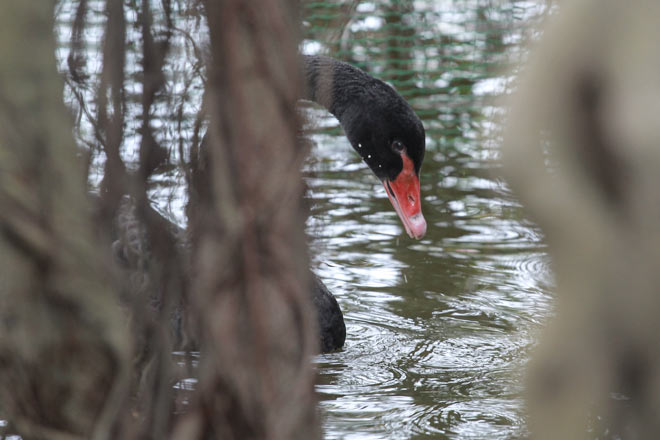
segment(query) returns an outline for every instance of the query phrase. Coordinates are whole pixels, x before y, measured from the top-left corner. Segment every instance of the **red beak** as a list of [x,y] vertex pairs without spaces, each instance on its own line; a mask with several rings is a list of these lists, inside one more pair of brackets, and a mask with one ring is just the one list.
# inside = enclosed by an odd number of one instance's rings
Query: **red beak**
[[419,179],[415,171],[413,162],[404,151],[400,154],[403,161],[403,169],[394,180],[385,179],[383,183],[389,198],[395,210],[399,216],[405,228],[407,233],[411,238],[420,239],[425,235],[427,225],[421,211],[420,184]]

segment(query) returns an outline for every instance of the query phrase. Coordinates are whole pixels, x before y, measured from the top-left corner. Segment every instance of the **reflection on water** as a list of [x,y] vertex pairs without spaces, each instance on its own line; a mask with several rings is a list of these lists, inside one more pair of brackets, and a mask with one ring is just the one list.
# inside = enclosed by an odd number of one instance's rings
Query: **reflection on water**
[[[518,438],[526,434],[520,381],[535,331],[550,313],[550,289],[552,282],[542,239],[537,229],[523,218],[520,207],[509,195],[505,185],[494,176],[492,159],[497,157],[498,129],[489,118],[501,112],[492,99],[507,91],[513,78],[501,74],[530,29],[529,21],[543,14],[546,1],[443,0],[351,1],[303,1],[304,52],[326,52],[355,63],[395,85],[421,115],[427,130],[427,155],[421,172],[423,209],[429,232],[422,241],[409,240],[381,185],[353,151],[332,117],[314,107],[306,107],[312,148],[305,170],[311,214],[308,224],[314,269],[340,301],[347,324],[347,343],[342,351],[317,357],[319,394],[327,439],[471,438],[480,439]],[[156,118],[164,125],[157,133],[160,143],[170,147],[174,163],[180,159],[175,145],[189,145],[196,111],[201,104],[202,83],[193,74],[190,41],[182,36],[204,34],[204,27],[181,18],[180,28],[187,32],[173,36],[174,52],[167,65],[173,91],[187,85],[171,102],[158,103]],[[155,177],[150,195],[161,208],[183,223],[184,192],[180,171],[174,167]],[[65,41],[77,2],[59,1],[60,41]],[[92,73],[98,70],[101,29],[92,26],[87,35]],[[128,162],[135,158],[139,142],[137,128],[129,123],[123,153]],[[186,116],[181,127],[173,127],[167,116],[179,105]],[[103,23],[102,7],[92,0],[90,14]],[[64,71],[68,48],[65,43],[58,56]],[[90,137],[83,118],[79,138]],[[185,12],[187,2],[173,2]],[[128,67],[139,65],[135,53]],[[140,105],[128,100],[127,109]]]
[[307,110],[313,147],[305,171],[312,211],[308,226],[316,271],[335,294],[345,314],[348,338],[343,351],[317,357],[319,391],[326,439],[371,439],[450,438],[499,439],[520,438],[527,434],[521,391],[524,368],[536,331],[550,313],[552,279],[540,232],[522,216],[521,209],[494,171],[500,127],[491,119],[502,112],[493,99],[508,91],[514,78],[501,74],[506,63],[521,56],[520,43],[533,34],[528,22],[541,16],[546,2],[420,1],[354,2],[355,9],[347,13],[350,2],[335,2],[333,7],[307,3],[304,52],[326,52],[342,57],[393,83],[417,110],[427,129],[427,153],[422,169],[423,211],[429,226],[426,237],[419,242],[408,238],[378,181],[356,155],[340,131],[326,128],[337,124],[320,109]]
[[[471,169],[459,166],[451,153],[439,161],[430,156],[423,166],[424,213],[430,226],[426,237],[419,242],[408,239],[381,186],[342,136],[318,135],[306,169],[313,215],[309,222],[316,270],[336,296],[345,314],[348,338],[343,351],[317,357],[320,376],[318,387],[327,438],[510,438],[524,435],[525,430],[520,391],[520,379],[535,328],[550,312],[548,289],[551,282],[539,231],[520,217],[520,207],[510,199],[500,182],[483,176],[487,163]],[[440,169],[451,167],[464,171],[447,183]]]

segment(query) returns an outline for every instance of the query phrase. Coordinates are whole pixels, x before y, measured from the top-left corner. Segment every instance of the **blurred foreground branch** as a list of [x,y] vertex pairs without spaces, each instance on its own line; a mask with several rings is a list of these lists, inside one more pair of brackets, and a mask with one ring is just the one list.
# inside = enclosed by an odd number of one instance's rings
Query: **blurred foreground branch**
[[[8,430],[29,439],[157,439],[234,438],[311,439],[319,436],[310,357],[318,348],[309,288],[299,170],[304,154],[296,138],[299,123],[295,107],[299,91],[295,3],[281,0],[257,6],[240,0],[207,1],[204,8],[192,1],[189,9],[206,16],[211,34],[212,64],[205,98],[209,103],[209,136],[188,170],[190,245],[181,247],[171,226],[149,204],[150,185],[169,167],[172,148],[155,128],[158,108],[168,101],[167,62],[174,25],[172,15],[183,5],[171,2],[106,2],[100,77],[95,79],[88,69],[85,35],[92,9],[86,0],[77,3],[68,62],[71,91],[90,131],[86,160],[80,160],[73,137],[73,123],[62,101],[62,80],[56,71],[53,3],[10,0],[0,3],[0,233],[0,418],[9,422]],[[186,371],[171,358],[176,337],[183,332],[184,314],[200,343],[200,369]],[[131,26],[140,30],[141,57],[126,57]],[[100,179],[96,211],[88,207],[87,180]],[[139,139],[138,167],[126,163],[126,144]],[[140,100],[127,99],[126,78],[140,78]],[[195,377],[199,385],[180,399],[181,379]],[[111,240],[114,248],[121,270],[109,262]],[[198,117],[193,143],[197,145],[203,116]],[[181,159],[185,163],[184,136],[179,132]],[[140,112],[130,110],[134,102],[140,102]]]
[[0,402],[3,416],[23,439],[109,438],[127,395],[129,341],[125,332],[125,322],[102,255],[93,237],[82,169],[72,135],[72,121],[62,102],[63,83],[55,68],[52,2],[8,1],[0,3],[0,130]]
[[534,439],[608,438],[655,439],[660,431],[660,298],[657,291],[660,284],[660,130],[660,53],[656,45],[660,38],[660,4],[649,1],[624,2],[584,0],[562,4],[558,15],[553,19],[524,74],[520,89],[514,98],[504,149],[505,169],[509,181],[545,233],[556,273],[558,302],[557,315],[544,334],[531,367],[528,390]]
[[194,171],[191,204],[188,209],[193,233],[193,280],[191,300],[199,318],[202,357],[197,400],[187,422],[180,424],[176,439],[216,438],[231,439],[311,439],[319,436],[313,390],[314,374],[309,360],[317,344],[313,323],[303,230],[302,183],[299,171],[305,153],[296,138],[299,123],[295,107],[299,91],[295,2],[284,1],[256,4],[239,0],[209,1],[204,2],[208,18],[211,41],[211,62],[208,82],[209,132],[204,160]]

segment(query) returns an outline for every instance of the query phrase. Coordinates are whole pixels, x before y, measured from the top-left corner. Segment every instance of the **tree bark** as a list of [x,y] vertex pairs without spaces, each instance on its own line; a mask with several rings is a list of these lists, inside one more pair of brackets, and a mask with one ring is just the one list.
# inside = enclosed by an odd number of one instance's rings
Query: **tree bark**
[[320,437],[313,388],[314,374],[310,359],[317,343],[310,298],[306,291],[307,279],[300,169],[304,154],[297,140],[298,119],[295,107],[300,88],[296,15],[291,1],[246,2],[241,0],[204,1],[210,29],[212,59],[209,67],[208,100],[210,115],[207,149],[206,178],[193,189],[198,201],[190,220],[194,231],[192,300],[200,316],[201,355],[196,408],[178,428],[175,439],[215,438],[232,439],[308,439]]
[[73,123],[62,101],[63,82],[56,70],[52,2],[26,2],[19,0],[7,0],[0,3],[0,227],[0,399],[1,415],[23,439],[43,439],[108,438],[127,395],[129,350],[121,311],[106,268],[107,263],[94,240],[86,198],[83,172],[72,135]]
[[548,326],[530,365],[527,393],[533,437],[539,439],[623,438],[630,439],[655,439],[660,431],[660,323],[659,319],[660,203],[658,115],[660,111],[660,62],[656,43],[660,37],[660,4],[649,1],[624,3],[612,1],[582,0],[563,4],[548,25],[523,74],[512,104],[503,151],[507,178],[547,238],[557,285],[557,313]]

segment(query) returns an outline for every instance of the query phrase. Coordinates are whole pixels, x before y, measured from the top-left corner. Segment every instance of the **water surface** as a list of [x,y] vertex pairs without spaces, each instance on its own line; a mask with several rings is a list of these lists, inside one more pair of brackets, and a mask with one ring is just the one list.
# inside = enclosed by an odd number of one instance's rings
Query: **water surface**
[[[304,171],[312,213],[308,221],[313,268],[339,300],[348,327],[345,349],[316,358],[319,375],[317,387],[326,439],[511,439],[527,435],[520,383],[536,331],[550,314],[552,280],[541,234],[529,221],[496,173],[500,128],[494,117],[502,113],[498,98],[509,92],[516,77],[507,73],[513,59],[521,58],[521,43],[533,33],[531,23],[544,13],[546,2],[473,0],[455,1],[373,1],[302,2],[303,53],[327,53],[358,65],[396,86],[421,116],[427,130],[427,152],[421,175],[424,213],[429,232],[420,242],[408,238],[379,181],[351,148],[333,117],[318,108],[305,106],[307,134],[313,144]],[[172,89],[180,92],[156,107],[156,121],[163,125],[156,134],[162,145],[189,144],[196,112],[200,105],[203,85],[194,75],[191,41],[176,33],[166,73]],[[177,167],[155,179],[151,195],[159,207],[184,223],[185,189]],[[61,48],[57,56],[66,72],[67,35],[77,3],[63,0],[58,4]],[[85,38],[89,46],[88,70],[98,75],[102,34],[99,26],[91,26]],[[123,153],[129,164],[139,148],[139,118],[129,119]],[[179,26],[191,35],[204,35],[205,28],[181,15]],[[167,116],[180,105],[186,116],[177,127]],[[90,16],[104,22],[102,3],[92,1]],[[139,69],[139,52],[128,53],[128,71]],[[89,126],[82,117],[78,138],[91,140]],[[139,114],[139,102],[127,101],[128,115]],[[128,93],[140,86],[128,80]],[[179,160],[177,149],[172,147],[173,163]],[[139,41],[134,24],[128,32]],[[128,23],[134,23],[137,13],[128,15]],[[185,11],[185,1],[174,5]]]
[[308,221],[315,270],[337,297],[347,322],[347,343],[342,351],[317,357],[323,425],[326,439],[507,439],[527,436],[521,391],[524,371],[537,331],[550,314],[552,279],[542,235],[528,220],[498,174],[498,147],[501,141],[501,98],[513,89],[515,64],[525,57],[523,42],[537,35],[534,26],[547,11],[548,2],[422,1],[362,1],[347,9],[347,2],[313,3],[304,6],[306,39],[302,51],[329,53],[347,60],[392,83],[418,112],[427,129],[427,152],[421,175],[424,214],[428,224],[428,233],[420,242],[408,238],[387,198],[383,187],[348,144],[333,118],[320,109],[307,110],[309,132],[313,146],[305,170],[313,216]]
[[317,357],[320,378],[317,388],[320,396],[326,439],[489,438],[515,438],[526,434],[520,381],[536,327],[543,322],[550,308],[548,261],[539,231],[522,217],[520,206],[511,198],[502,182],[490,176],[493,163],[479,159],[481,147],[428,155],[422,169],[423,210],[429,226],[426,237],[419,242],[408,238],[380,183],[360,160],[342,135],[313,135],[314,146],[305,171],[313,213],[307,225],[312,237],[314,268],[337,297],[347,322],[347,343],[342,351]]

